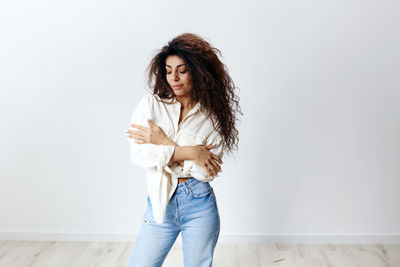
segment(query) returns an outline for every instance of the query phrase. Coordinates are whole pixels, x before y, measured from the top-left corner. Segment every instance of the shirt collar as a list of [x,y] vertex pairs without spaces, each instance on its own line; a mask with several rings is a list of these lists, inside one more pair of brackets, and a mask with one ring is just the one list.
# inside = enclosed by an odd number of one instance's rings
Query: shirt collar
[[[197,111],[198,109],[200,113],[204,115],[205,115],[201,108],[201,105],[199,100],[192,109],[193,111],[193,113]],[[177,104],[178,102],[175,96],[171,99],[173,99],[172,102],[173,104]]]

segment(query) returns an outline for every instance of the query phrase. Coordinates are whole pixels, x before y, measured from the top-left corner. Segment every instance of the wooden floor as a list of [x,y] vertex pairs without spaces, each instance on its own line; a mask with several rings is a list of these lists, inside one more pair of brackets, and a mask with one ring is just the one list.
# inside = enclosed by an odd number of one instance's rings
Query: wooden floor
[[[268,266],[303,267],[378,267],[382,266],[389,267],[400,267],[400,245],[306,245],[284,244],[232,244],[218,243],[214,255],[213,267],[264,267]],[[0,241],[0,267],[89,267],[93,266],[126,267],[134,244],[130,243],[77,242],[53,242],[31,241]],[[183,267],[183,255],[180,243],[175,243],[165,261],[163,267]]]

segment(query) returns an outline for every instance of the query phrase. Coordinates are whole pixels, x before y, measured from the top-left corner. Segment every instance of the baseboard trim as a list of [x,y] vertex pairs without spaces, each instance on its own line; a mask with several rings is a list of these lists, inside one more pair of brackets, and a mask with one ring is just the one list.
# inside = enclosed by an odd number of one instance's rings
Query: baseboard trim
[[[396,234],[239,234],[221,233],[219,237],[218,243],[261,243],[266,244],[281,243],[304,244],[400,244],[400,234],[394,233]],[[16,240],[39,241],[54,241],[99,242],[134,242],[136,238],[136,234],[122,233],[65,233],[43,232],[0,232],[0,240]],[[176,243],[181,243],[181,235],[179,235]]]

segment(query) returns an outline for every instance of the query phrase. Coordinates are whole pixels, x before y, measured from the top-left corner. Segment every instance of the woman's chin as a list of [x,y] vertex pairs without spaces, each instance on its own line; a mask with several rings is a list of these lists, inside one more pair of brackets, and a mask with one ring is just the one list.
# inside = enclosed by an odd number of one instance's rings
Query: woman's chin
[[174,90],[175,95],[180,96],[184,95],[184,92],[181,90]]
[[177,96],[183,97],[190,96],[190,92],[182,90],[183,89],[179,89],[177,90],[173,90],[176,97]]

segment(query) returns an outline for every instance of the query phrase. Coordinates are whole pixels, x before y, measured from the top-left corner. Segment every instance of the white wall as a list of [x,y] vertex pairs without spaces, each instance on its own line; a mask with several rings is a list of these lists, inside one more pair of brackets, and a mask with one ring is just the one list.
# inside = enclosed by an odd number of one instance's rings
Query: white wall
[[1,239],[124,240],[133,241],[145,209],[146,197],[144,170],[130,163],[128,142],[125,138],[125,131],[131,114],[145,90],[144,71],[154,52],[179,33],[194,32],[204,37],[223,52],[223,58],[240,92],[242,111],[240,129],[240,149],[235,159],[225,160],[222,176],[211,183],[215,190],[221,217],[221,240],[294,241],[305,242],[312,239],[345,242],[400,242],[400,92],[399,73],[400,21],[398,14],[400,4],[395,1],[218,1],[189,2],[185,1],[25,1],[3,1],[0,5],[0,184],[0,235]]

